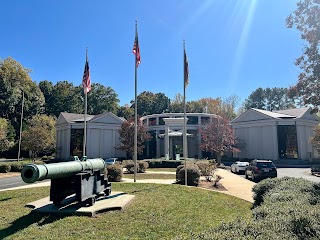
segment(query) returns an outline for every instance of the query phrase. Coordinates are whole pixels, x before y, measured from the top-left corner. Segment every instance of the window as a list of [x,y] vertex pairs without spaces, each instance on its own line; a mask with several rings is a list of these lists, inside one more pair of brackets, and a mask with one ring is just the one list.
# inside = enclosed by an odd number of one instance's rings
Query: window
[[157,125],[156,124],[156,118],[149,118],[149,126]]
[[194,124],[198,124],[198,117],[196,116],[191,116],[187,117],[188,119],[187,124],[189,125]]
[[210,123],[210,117],[201,117],[201,124],[204,125]]

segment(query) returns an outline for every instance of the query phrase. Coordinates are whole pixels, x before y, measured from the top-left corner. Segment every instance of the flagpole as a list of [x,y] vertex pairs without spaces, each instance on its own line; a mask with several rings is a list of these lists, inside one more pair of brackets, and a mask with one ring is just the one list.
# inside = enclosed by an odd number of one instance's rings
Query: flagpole
[[[134,125],[134,154],[133,158],[134,162],[134,182],[136,182],[137,168],[137,61],[138,53],[136,53],[135,56],[135,105],[134,110],[135,108]],[[135,41],[136,47],[138,47],[137,36],[137,21],[136,19],[135,26],[135,32],[136,30]]]
[[188,154],[187,148],[187,144],[186,127],[186,65],[186,60],[185,45],[185,41],[183,41],[183,57],[184,61],[183,66],[183,72],[184,80],[183,78],[184,88],[183,99],[184,115],[184,119],[183,136],[183,153],[185,160],[185,185],[187,185],[187,152]]
[[21,112],[20,127],[19,140],[18,149],[18,153],[17,160],[18,162],[20,158],[21,146],[22,130],[23,118],[24,102],[24,89],[22,92],[22,108]]
[[[86,156],[86,144],[87,128],[86,120],[87,114],[87,90],[84,91],[85,98],[85,102],[84,119],[84,129],[83,146],[83,156]],[[86,48],[86,65],[88,61],[88,48]]]

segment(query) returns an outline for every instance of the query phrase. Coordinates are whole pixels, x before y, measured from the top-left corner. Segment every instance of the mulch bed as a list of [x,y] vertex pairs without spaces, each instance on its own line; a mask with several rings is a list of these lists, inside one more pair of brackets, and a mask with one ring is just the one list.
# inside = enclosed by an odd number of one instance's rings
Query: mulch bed
[[227,190],[221,183],[217,183],[217,186],[214,186],[214,182],[209,182],[204,180],[200,180],[199,183],[198,187],[206,188],[211,190],[222,191],[227,191]]

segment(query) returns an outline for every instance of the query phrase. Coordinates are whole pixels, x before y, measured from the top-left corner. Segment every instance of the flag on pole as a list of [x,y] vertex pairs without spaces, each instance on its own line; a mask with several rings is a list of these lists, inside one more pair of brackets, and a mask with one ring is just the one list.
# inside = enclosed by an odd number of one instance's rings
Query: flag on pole
[[136,57],[136,66],[139,67],[137,66],[141,63],[140,52],[138,37],[138,33],[136,28],[136,33],[134,43],[134,45],[132,51],[134,55],[135,53]]
[[189,70],[188,63],[188,59],[185,48],[184,49],[184,87],[186,88],[189,83]]
[[88,58],[88,54],[86,52],[86,62],[84,70],[83,78],[82,83],[84,90],[84,94],[87,94],[91,89],[91,85],[90,74]]

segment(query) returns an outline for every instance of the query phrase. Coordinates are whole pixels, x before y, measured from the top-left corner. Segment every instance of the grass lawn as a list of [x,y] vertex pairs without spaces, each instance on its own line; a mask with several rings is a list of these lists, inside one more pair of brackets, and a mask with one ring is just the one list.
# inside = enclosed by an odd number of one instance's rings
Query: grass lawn
[[112,183],[113,190],[126,192],[137,196],[124,211],[113,211],[101,214],[94,218],[86,217],[57,217],[32,214],[30,209],[24,207],[25,204],[49,195],[49,187],[0,192],[0,239],[122,239],[171,239],[177,236],[181,236],[186,239],[190,239],[191,233],[204,231],[223,222],[239,218],[249,219],[251,215],[251,204],[231,196],[211,191],[177,185],[146,184],[136,183]]
[[[176,178],[175,174],[166,174],[150,173],[151,174],[145,173],[137,173],[137,180],[150,179],[174,179]],[[128,178],[132,179],[134,178],[134,174],[130,174],[126,173],[122,175],[124,178]]]

